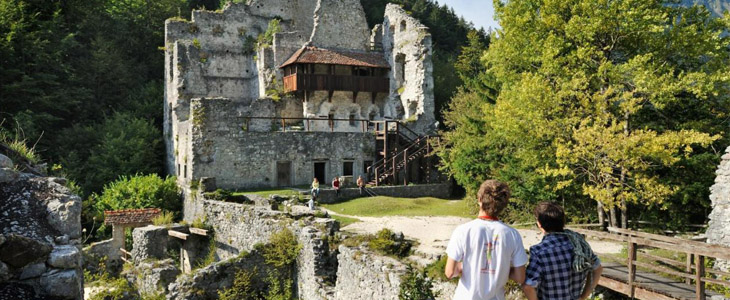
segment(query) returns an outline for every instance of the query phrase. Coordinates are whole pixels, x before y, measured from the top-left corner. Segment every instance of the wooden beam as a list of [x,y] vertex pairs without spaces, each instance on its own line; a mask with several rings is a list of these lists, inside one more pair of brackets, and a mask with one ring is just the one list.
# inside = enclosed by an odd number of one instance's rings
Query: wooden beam
[[638,262],[636,262],[636,258],[637,250],[636,252],[637,245],[631,241],[628,248],[628,275],[629,297],[633,299],[635,296],[635,287],[634,283],[636,272],[636,267]]
[[695,258],[695,263],[696,273],[695,271],[696,299],[699,300],[705,300],[706,297],[705,292],[705,284],[702,280],[702,277],[704,277],[704,265],[705,257],[701,255],[697,255]]
[[184,240],[187,240],[187,238],[189,235],[184,233],[172,230],[168,230],[168,235],[174,237]]
[[332,99],[334,91],[333,90],[329,90],[328,93],[328,102],[332,102]]
[[189,228],[189,229],[192,235],[193,234],[204,236],[208,236],[207,235],[208,230],[192,227]]

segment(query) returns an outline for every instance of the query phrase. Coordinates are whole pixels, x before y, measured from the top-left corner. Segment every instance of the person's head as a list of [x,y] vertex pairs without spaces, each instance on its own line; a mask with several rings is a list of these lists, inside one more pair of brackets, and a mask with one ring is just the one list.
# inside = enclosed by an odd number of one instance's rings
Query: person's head
[[360,175],[359,174],[358,179],[362,179],[362,176]]
[[496,180],[485,180],[478,190],[477,197],[480,210],[485,212],[489,216],[497,218],[507,206],[510,198],[511,192],[507,184]]
[[540,227],[546,232],[560,232],[564,230],[565,220],[565,216],[563,208],[559,205],[555,203],[549,202],[543,202],[538,204],[535,208],[534,213]]
[[313,182],[318,182],[318,180],[315,176],[313,179]]

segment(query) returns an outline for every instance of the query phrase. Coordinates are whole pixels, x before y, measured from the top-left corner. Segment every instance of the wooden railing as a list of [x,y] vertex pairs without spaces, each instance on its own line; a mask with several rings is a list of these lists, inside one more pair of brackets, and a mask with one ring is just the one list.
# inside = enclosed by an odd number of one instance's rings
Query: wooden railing
[[319,90],[332,91],[347,91],[370,92],[381,92],[385,93],[389,92],[389,79],[386,77],[366,76],[346,75],[312,74],[298,74],[285,75],[284,80],[284,88],[285,92],[300,91],[315,91]]
[[[609,232],[604,232],[573,227],[570,229],[590,237],[627,243],[628,255],[625,262],[628,269],[626,281],[626,294],[632,298],[636,296],[636,290],[641,286],[636,283],[636,274],[637,268],[646,269],[656,273],[678,277],[683,279],[685,284],[690,285],[694,282],[695,299],[706,300],[706,282],[730,287],[730,280],[722,278],[730,278],[730,273],[712,269],[705,269],[706,257],[724,260],[730,260],[730,247],[716,245],[690,240],[611,227],[608,228]],[[648,248],[655,248],[667,250],[673,252],[686,254],[686,260],[682,262],[639,250]],[[653,262],[655,264],[638,261],[640,257]],[[708,273],[716,276],[708,277]]]
[[[371,124],[372,121],[364,119],[312,118],[275,117],[245,117],[242,128],[246,131],[257,131],[255,130],[251,130],[251,122],[257,120],[262,120],[270,122],[270,125],[276,125],[275,131],[288,132],[301,132],[326,131],[315,129],[313,125],[318,123],[327,122],[326,128],[331,132],[335,132],[337,127],[345,121],[347,124],[346,128],[354,129],[359,132],[366,132],[370,131],[372,127]],[[270,127],[267,131],[271,131]],[[353,131],[345,131],[349,133]]]

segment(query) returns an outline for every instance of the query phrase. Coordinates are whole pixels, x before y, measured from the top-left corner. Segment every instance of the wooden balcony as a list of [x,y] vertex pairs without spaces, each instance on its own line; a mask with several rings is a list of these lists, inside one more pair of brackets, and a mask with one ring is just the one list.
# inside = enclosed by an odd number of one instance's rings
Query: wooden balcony
[[284,86],[285,92],[302,91],[342,91],[382,93],[389,93],[389,79],[386,77],[364,76],[344,75],[312,74],[304,74],[299,73],[284,76]]

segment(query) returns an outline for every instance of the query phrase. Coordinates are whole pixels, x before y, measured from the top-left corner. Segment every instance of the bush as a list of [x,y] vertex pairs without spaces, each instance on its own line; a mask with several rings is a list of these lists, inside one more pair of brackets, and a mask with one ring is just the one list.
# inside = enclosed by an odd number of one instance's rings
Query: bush
[[425,270],[428,277],[436,280],[445,281],[458,282],[458,278],[454,278],[450,280],[446,277],[445,272],[445,268],[448,257],[444,254],[440,259],[432,263],[425,267]]
[[378,252],[388,255],[393,255],[401,258],[409,255],[412,245],[411,243],[404,240],[402,241],[398,241],[395,239],[395,235],[390,229],[384,228],[377,233],[375,238],[369,242],[369,247]]
[[232,192],[227,190],[219,189],[215,190],[217,191],[212,192],[208,192],[204,193],[205,198],[213,200],[226,201],[230,198],[232,197]]
[[289,229],[285,228],[271,236],[269,244],[261,249],[266,262],[268,264],[278,268],[293,266],[302,247],[298,242],[297,238],[294,235]]
[[169,225],[173,223],[174,221],[174,213],[166,211],[162,211],[162,212],[159,216],[155,217],[152,221],[154,225],[158,226]]
[[[154,174],[152,175],[139,175],[128,177],[125,176],[116,181],[105,186],[101,195],[97,194],[93,194],[87,202],[87,206],[93,206],[94,209],[86,212],[96,214],[97,222],[103,219],[103,211],[108,210],[135,209],[148,208],[160,208],[174,215],[173,219],[179,216],[182,207],[176,182],[175,177],[168,177],[164,179]],[[90,219],[88,215],[85,218]]]
[[257,273],[255,267],[252,271],[246,270],[241,270],[237,272],[234,278],[233,285],[229,288],[225,290],[219,292],[219,300],[238,300],[259,299],[260,297],[259,293],[254,286],[254,277]]
[[407,269],[407,273],[402,276],[399,294],[399,299],[404,300],[424,300],[435,299],[436,295],[432,290],[433,287],[432,280],[428,278],[425,269],[420,271],[421,272],[415,270],[409,265]]

